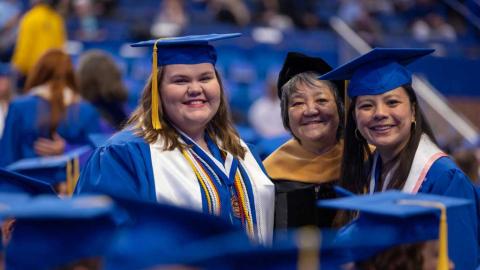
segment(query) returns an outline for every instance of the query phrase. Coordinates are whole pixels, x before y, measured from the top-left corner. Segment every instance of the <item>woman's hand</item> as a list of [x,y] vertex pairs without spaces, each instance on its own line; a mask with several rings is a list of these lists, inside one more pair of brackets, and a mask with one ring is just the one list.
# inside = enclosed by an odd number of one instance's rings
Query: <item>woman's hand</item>
[[64,139],[58,134],[54,133],[52,137],[52,139],[40,138],[34,142],[34,149],[36,153],[40,156],[48,156],[59,155],[64,153],[66,143]]

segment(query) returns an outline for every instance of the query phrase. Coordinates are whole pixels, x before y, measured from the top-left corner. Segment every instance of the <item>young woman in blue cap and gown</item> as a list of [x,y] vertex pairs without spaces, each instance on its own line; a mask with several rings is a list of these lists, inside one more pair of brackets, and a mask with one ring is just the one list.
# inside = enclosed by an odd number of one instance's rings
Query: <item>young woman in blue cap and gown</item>
[[228,110],[222,83],[215,66],[217,56],[214,47],[207,43],[218,39],[237,37],[241,34],[213,34],[211,35],[190,36],[149,41],[133,45],[153,47],[153,55],[152,74],[146,85],[139,105],[129,120],[128,125],[124,130],[116,134],[93,154],[81,175],[76,188],[76,193],[105,193],[147,201],[156,201],[196,210],[209,214],[220,216],[244,228],[251,237],[265,243],[271,242],[273,227],[274,186],[264,172],[260,164],[234,129]]
[[[387,49],[377,48],[320,77],[320,79],[351,79],[347,90],[352,102],[347,114],[347,121],[345,133],[345,144],[342,167],[341,185],[349,190],[358,194],[380,192],[390,189],[398,189],[408,193],[428,193],[469,199],[473,204],[455,218],[449,218],[448,231],[449,254],[457,269],[473,269],[479,264],[479,233],[478,229],[479,207],[478,195],[470,180],[444,152],[438,148],[430,127],[420,108],[412,84],[412,73],[404,66],[434,51],[429,49]],[[371,152],[368,144],[375,146],[376,150]],[[348,220],[352,218],[346,215],[342,218]]]
[[88,143],[88,134],[98,132],[99,126],[99,116],[94,107],[80,98],[76,85],[72,62],[69,56],[60,49],[52,49],[45,53],[27,77],[25,94],[16,98],[10,103],[5,123],[4,132],[0,142],[1,153],[0,158],[0,167],[4,167],[20,159],[42,156],[58,155],[69,149]]

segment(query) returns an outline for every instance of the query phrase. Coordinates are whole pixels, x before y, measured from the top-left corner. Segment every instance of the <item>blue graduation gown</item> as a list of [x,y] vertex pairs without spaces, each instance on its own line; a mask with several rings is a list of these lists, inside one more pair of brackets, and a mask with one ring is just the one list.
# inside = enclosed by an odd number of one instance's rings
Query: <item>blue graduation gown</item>
[[[1,151],[0,160],[0,167],[6,166],[20,159],[35,157],[37,156],[33,148],[34,142],[41,137],[49,138],[49,129],[40,127],[40,123],[49,121],[50,113],[50,106],[48,101],[36,95],[28,95],[19,97],[10,103],[5,125],[4,133],[0,141],[0,147]],[[84,100],[67,106],[66,115],[59,125],[57,129],[58,134],[65,139],[68,145],[81,145],[88,144],[88,134],[99,132],[99,115],[95,108]]]
[[144,139],[137,136],[130,130],[124,130],[111,137],[106,144],[96,149],[81,174],[75,190],[75,194],[88,193],[99,193],[112,194],[123,197],[138,200],[156,202],[155,186],[149,144],[144,141]]
[[[155,189],[155,185],[149,144],[142,138],[135,135],[132,130],[122,130],[114,135],[103,145],[97,148],[91,156],[85,167],[82,171],[75,190],[75,194],[86,193],[102,193],[115,195],[138,200],[155,202],[157,201]],[[266,172],[257,154],[249,147],[250,150],[261,169]]]
[[480,203],[479,196],[470,180],[457,166],[449,157],[442,157],[434,162],[428,172],[419,192],[468,199],[472,201],[472,205],[464,210],[460,211],[455,211],[452,217],[449,213],[448,226],[448,237],[449,253],[450,259],[455,263],[455,269],[475,269],[479,263],[480,253],[479,242],[480,244],[479,225],[479,209]]

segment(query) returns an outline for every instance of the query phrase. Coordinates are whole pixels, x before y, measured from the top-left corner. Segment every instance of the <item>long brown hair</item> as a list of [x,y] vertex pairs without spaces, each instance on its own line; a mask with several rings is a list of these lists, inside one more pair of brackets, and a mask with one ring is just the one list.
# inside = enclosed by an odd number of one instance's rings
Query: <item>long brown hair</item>
[[[179,136],[168,117],[163,110],[162,102],[159,102],[158,108],[160,121],[162,128],[159,130],[154,130],[151,119],[151,93],[152,79],[150,76],[143,90],[142,96],[139,104],[131,116],[127,123],[127,128],[133,126],[137,135],[143,138],[149,143],[154,143],[159,135],[164,141],[164,148],[167,150],[181,149],[187,147],[179,141]],[[206,131],[210,137],[222,146],[223,148],[236,157],[245,158],[246,149],[240,145],[240,138],[233,125],[226,100],[224,88],[220,77],[216,69],[215,74],[220,86],[221,94],[219,107],[217,112],[207,126]],[[163,67],[158,67],[158,86],[160,90],[164,72]],[[159,96],[161,101],[161,95],[159,90]]]
[[96,102],[100,100],[117,101],[123,102],[127,100],[128,94],[126,88],[123,83],[121,70],[116,64],[111,55],[101,50],[96,49],[88,51],[81,56],[77,70],[79,91],[82,96],[83,97],[91,102]]
[[[372,153],[366,139],[358,132],[355,117],[356,98],[353,98],[347,114],[347,120],[345,132],[345,141],[341,169],[340,185],[356,194],[362,194],[368,188],[370,171],[372,164]],[[417,98],[412,86],[410,84],[402,86],[409,97],[410,103],[415,113],[415,123],[411,127],[411,135],[406,145],[399,155],[398,160],[399,164],[392,176],[388,189],[402,189],[408,176],[413,160],[416,151],[421,137],[424,133],[429,136],[431,140],[435,141],[433,133],[418,104]],[[343,213],[337,217],[336,224],[341,225],[346,223],[355,216],[351,214],[347,215]]]
[[66,87],[70,88],[73,92],[78,93],[76,81],[72,63],[70,57],[63,51],[59,49],[52,49],[43,54],[42,56],[31,71],[28,74],[24,90],[25,93],[29,91],[33,88],[44,84],[48,84],[50,93],[50,97],[49,101],[51,110],[49,125],[49,129],[51,133],[55,132],[60,122],[64,117],[66,108],[64,102],[64,94],[63,92]]

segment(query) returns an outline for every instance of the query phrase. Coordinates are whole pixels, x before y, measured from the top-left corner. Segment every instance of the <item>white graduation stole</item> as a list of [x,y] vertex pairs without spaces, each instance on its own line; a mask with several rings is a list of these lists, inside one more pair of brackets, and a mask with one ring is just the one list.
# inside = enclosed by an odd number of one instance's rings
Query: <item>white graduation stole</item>
[[[436,160],[447,155],[436,146],[426,134],[422,134],[408,176],[402,189],[403,192],[416,194],[420,188],[430,168]],[[379,175],[378,171],[379,165],[379,155],[377,151],[373,158],[373,162],[370,177],[369,193],[372,194],[375,192],[375,188]],[[398,165],[397,163],[388,173],[383,184],[382,191],[386,190],[391,179],[391,175]]]

